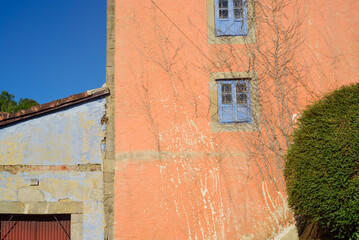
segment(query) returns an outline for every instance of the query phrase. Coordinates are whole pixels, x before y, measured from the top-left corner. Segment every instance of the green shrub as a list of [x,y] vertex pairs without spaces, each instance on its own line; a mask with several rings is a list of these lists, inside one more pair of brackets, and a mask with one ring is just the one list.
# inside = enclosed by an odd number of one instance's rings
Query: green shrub
[[303,216],[311,221],[315,222],[325,230],[329,230],[334,238],[341,239],[359,239],[359,112],[359,83],[343,87],[325,96],[314,104],[306,108],[298,120],[298,126],[293,135],[293,142],[289,148],[286,156],[285,171],[285,176],[287,184],[288,202],[296,215]]

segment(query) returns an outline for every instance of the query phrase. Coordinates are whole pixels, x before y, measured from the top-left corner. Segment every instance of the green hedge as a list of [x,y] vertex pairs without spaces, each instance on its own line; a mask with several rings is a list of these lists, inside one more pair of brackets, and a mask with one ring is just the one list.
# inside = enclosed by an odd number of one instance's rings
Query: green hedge
[[305,109],[298,121],[298,126],[293,135],[293,142],[289,148],[286,156],[285,171],[285,176],[287,184],[288,202],[296,215],[303,216],[311,221],[315,222],[324,229],[330,231],[333,238],[342,239],[359,239],[359,83],[348,86],[345,86],[325,96],[319,101]]

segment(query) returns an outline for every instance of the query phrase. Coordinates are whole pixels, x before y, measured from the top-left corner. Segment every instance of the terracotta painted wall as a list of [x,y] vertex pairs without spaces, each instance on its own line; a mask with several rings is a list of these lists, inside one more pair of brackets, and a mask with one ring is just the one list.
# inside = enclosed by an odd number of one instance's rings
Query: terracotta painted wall
[[[359,4],[353,0],[315,0],[297,5],[293,3],[281,10],[280,19],[265,18],[263,14],[276,8],[272,1],[267,0],[256,6],[256,26],[257,40],[255,44],[217,45],[208,44],[207,23],[207,4],[211,1],[174,1],[162,0],[150,1],[136,0],[130,1],[116,0],[115,44],[115,127],[116,131],[115,222],[115,239],[266,239],[274,236],[284,228],[292,224],[293,219],[286,205],[285,185],[282,174],[283,158],[288,134],[295,124],[295,118],[306,104],[332,88],[357,81],[359,62],[358,21],[355,17],[359,9]],[[211,96],[210,74],[216,72],[241,72],[256,71],[259,90],[255,96],[260,103],[259,116],[259,130],[246,132],[236,130],[224,132],[211,130],[211,106],[214,100]],[[263,60],[275,52],[286,69],[281,72],[280,81],[272,75],[274,60]],[[275,21],[283,32],[278,35],[265,20]],[[286,32],[295,34],[290,40],[282,40]],[[277,52],[274,47],[277,36],[282,44]],[[292,19],[296,19],[292,25],[296,29],[286,28]],[[287,105],[283,105],[278,95],[284,96]],[[274,83],[282,83],[279,87]]]

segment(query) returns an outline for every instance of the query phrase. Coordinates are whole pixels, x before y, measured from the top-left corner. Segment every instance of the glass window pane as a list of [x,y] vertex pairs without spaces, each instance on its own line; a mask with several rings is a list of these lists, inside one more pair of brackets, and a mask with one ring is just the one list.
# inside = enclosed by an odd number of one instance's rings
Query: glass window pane
[[226,94],[231,94],[232,92],[232,85],[230,84],[222,84],[222,95],[228,93]]
[[222,97],[222,103],[225,104],[232,104],[232,86],[231,84],[227,84],[223,83],[222,85],[221,83]]
[[224,94],[223,96],[222,94],[222,104],[232,104],[232,95],[228,94]]
[[236,90],[237,94],[240,93],[245,93],[247,92],[247,88],[245,83],[237,83],[236,86]]
[[242,8],[242,0],[235,0],[233,1],[234,7],[235,8]]
[[234,17],[237,19],[242,19],[243,17],[243,9],[234,9]]
[[219,18],[222,19],[228,18],[228,10],[220,10],[219,13]]
[[219,8],[228,8],[228,0],[219,0]]
[[238,105],[242,105],[247,104],[247,95],[242,93],[238,93],[240,94],[237,94],[236,99],[237,97],[237,103]]

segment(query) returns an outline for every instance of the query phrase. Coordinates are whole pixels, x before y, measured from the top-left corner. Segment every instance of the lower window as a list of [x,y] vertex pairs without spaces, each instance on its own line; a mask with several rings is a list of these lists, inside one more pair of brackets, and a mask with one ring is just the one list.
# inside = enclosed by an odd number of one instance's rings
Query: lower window
[[210,114],[210,123],[211,131],[216,132],[231,132],[258,131],[260,124],[259,94],[257,75],[255,71],[249,71],[245,72],[214,72],[210,74],[209,79]]
[[251,103],[250,86],[250,79],[217,79],[218,105],[219,122],[222,124],[235,123],[251,123],[252,121]]

